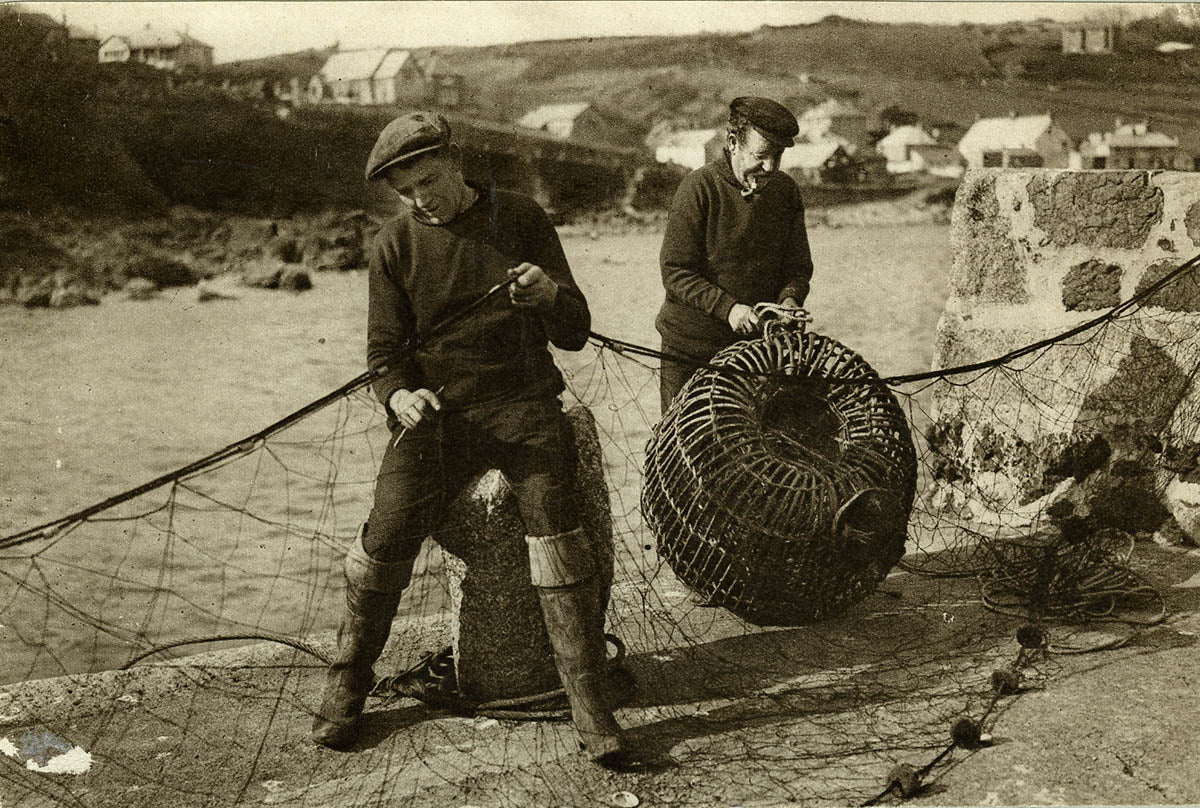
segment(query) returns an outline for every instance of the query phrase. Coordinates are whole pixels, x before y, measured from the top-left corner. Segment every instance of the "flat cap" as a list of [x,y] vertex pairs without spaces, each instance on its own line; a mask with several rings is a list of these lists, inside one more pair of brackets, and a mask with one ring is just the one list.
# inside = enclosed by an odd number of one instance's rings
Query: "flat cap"
[[448,121],[439,114],[427,111],[410,111],[392,120],[381,132],[370,154],[366,168],[366,180],[375,180],[389,167],[423,153],[437,149],[449,143],[451,131]]
[[777,145],[787,147],[794,145],[794,138],[798,134],[799,128],[796,118],[787,108],[775,101],[764,97],[743,96],[734,99],[730,105],[730,118],[739,115],[744,116],[763,137]]

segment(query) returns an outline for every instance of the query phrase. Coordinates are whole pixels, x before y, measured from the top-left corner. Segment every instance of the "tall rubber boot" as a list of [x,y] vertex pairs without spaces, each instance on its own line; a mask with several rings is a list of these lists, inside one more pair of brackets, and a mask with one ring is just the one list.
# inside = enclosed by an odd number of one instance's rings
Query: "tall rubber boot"
[[570,705],[573,723],[589,756],[598,763],[611,766],[620,763],[625,754],[623,731],[613,716],[606,692],[606,647],[601,626],[600,588],[593,573],[594,565],[590,548],[584,542],[581,528],[561,534],[527,538],[533,583],[538,589],[540,603],[559,675]]
[[364,550],[362,540],[367,528],[365,524],[345,558],[346,602],[337,635],[338,651],[328,670],[322,703],[313,721],[312,739],[319,744],[340,750],[357,740],[365,701],[374,683],[373,666],[385,646],[400,598],[411,577],[414,559],[385,563],[374,560]]

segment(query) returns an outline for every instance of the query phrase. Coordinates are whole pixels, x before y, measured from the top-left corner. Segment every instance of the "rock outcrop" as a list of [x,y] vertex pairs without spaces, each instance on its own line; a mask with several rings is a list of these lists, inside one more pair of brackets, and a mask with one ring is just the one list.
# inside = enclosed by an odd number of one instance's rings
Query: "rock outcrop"
[[[452,505],[438,542],[453,555],[448,562],[451,600],[457,613],[454,641],[458,681],[464,695],[477,699],[513,697],[543,692],[560,686],[535,589],[531,583],[524,528],[513,492],[499,471],[491,470],[478,477]],[[583,525],[606,585],[612,582],[614,552],[609,493],[603,474],[603,458],[593,415],[584,407],[572,407],[568,412],[578,454],[576,473],[580,495]]]
[[28,307],[64,308],[98,303],[105,288],[93,268],[57,245],[35,227],[18,224],[0,225],[0,302],[18,303]]

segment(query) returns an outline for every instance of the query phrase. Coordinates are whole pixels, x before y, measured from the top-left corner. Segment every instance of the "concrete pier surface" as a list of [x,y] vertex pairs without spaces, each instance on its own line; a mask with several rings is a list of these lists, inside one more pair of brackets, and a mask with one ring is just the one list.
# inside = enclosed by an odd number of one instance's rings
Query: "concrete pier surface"
[[[0,802],[7,808],[53,806],[596,806],[630,804],[672,806],[858,805],[880,795],[890,766],[905,761],[920,769],[949,745],[949,726],[958,716],[982,717],[991,702],[990,673],[1017,657],[1015,631],[1023,622],[982,609],[974,580],[930,579],[902,572],[891,575],[880,591],[845,617],[808,627],[760,630],[715,609],[699,607],[668,578],[615,586],[609,627],[629,642],[628,662],[641,685],[632,702],[618,712],[637,752],[638,765],[620,773],[598,768],[579,753],[569,723],[504,721],[436,712],[413,700],[370,701],[364,737],[349,753],[316,748],[307,737],[319,695],[322,665],[308,654],[280,645],[258,644],[111,672],[22,683],[0,689]],[[1141,630],[1119,623],[1050,626],[1051,650],[1025,665],[1023,692],[999,699],[982,724],[992,743],[974,751],[955,748],[934,767],[913,802],[929,805],[1032,804],[1188,804],[1200,802],[1200,745],[1195,690],[1200,678],[1200,551],[1141,543],[1134,556],[1136,569],[1161,591],[1171,612],[1164,622]],[[449,644],[445,619],[396,621],[392,646],[376,671],[383,676],[412,663],[415,651]],[[76,746],[74,764],[63,754]]]

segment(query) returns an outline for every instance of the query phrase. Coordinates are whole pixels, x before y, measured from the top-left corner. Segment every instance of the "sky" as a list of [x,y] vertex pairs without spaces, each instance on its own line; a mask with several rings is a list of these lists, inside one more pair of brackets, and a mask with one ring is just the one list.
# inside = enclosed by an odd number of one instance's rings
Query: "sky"
[[1137,17],[1164,7],[1158,3],[1024,2],[975,2],[971,0],[946,0],[942,2],[762,2],[758,0],[627,0],[551,2],[425,1],[365,2],[250,2],[226,0],[219,2],[27,2],[20,5],[108,35],[128,32],[146,26],[183,30],[213,46],[215,61],[224,62],[339,44],[342,49],[382,46],[414,47],[487,45],[529,40],[626,35],[661,35],[748,31],[763,24],[781,25],[813,22],[831,13],[876,22],[995,23],[1044,17],[1068,21],[1099,12],[1113,14],[1118,8]]

